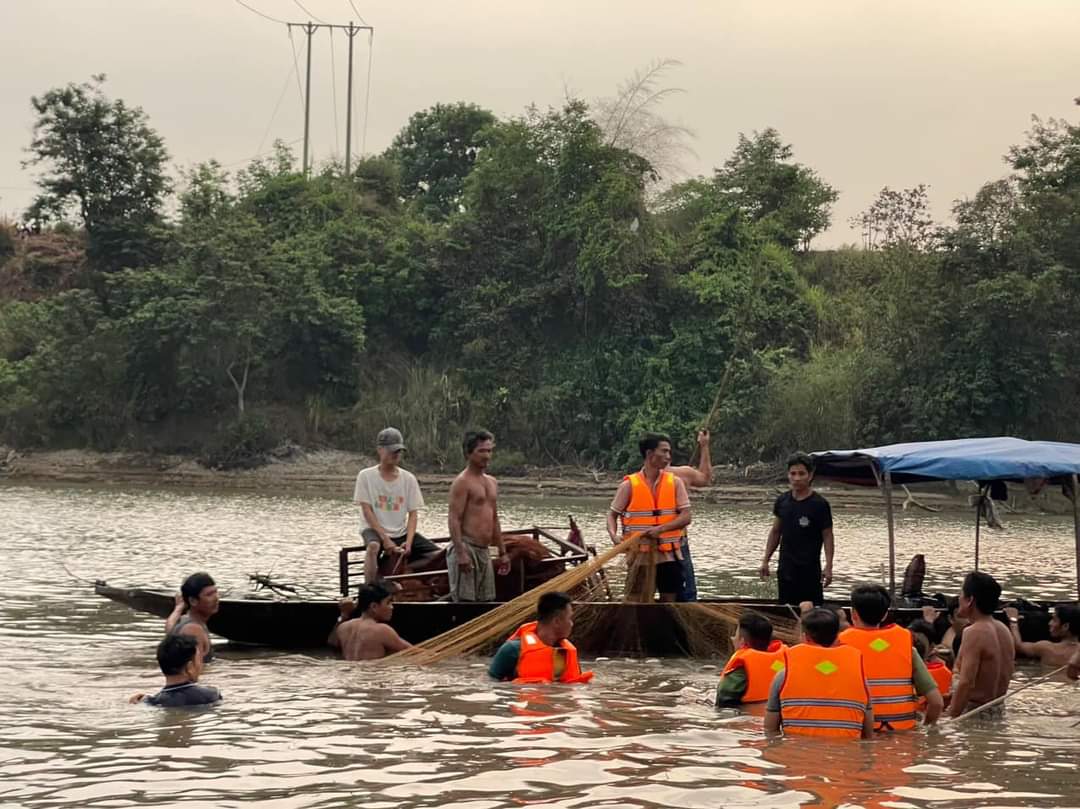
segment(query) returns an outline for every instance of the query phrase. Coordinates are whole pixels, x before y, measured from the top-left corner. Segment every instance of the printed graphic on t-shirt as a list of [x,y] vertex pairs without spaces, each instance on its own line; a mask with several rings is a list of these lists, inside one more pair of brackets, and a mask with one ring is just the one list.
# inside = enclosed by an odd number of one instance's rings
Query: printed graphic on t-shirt
[[396,496],[383,494],[379,494],[375,499],[374,509],[391,512],[400,512],[404,506],[405,496]]

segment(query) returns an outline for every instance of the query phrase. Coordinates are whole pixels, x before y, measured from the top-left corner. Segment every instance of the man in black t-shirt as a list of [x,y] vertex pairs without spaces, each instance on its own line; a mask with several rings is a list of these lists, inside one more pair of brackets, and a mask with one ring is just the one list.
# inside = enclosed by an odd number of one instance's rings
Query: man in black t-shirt
[[157,659],[162,672],[165,676],[165,686],[155,695],[136,694],[128,701],[133,704],[140,702],[159,707],[194,707],[212,704],[221,700],[220,692],[216,688],[198,685],[198,681],[203,669],[202,652],[195,638],[189,635],[169,634],[158,644]]
[[[773,508],[774,520],[767,539],[764,559],[759,571],[762,578],[770,576],[769,563],[778,546],[780,551],[777,575],[780,602],[797,604],[808,600],[819,606],[823,601],[823,588],[831,584],[834,547],[831,509],[828,501],[811,489],[813,474],[813,460],[805,453],[797,453],[788,458],[787,465],[790,490],[777,498]],[[825,551],[825,567],[823,571],[820,561],[822,546]]]

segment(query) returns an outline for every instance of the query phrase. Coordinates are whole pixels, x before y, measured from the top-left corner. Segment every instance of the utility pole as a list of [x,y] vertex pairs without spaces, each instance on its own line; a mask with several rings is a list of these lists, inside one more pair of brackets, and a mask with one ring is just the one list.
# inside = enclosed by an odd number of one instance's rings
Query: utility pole
[[350,21],[346,31],[348,39],[348,69],[347,92],[346,139],[345,164],[345,176],[350,177],[351,161],[351,146],[353,87],[353,52],[354,38],[361,28],[357,27]]
[[305,115],[303,149],[303,158],[302,163],[304,176],[308,176],[308,170],[310,119],[312,36],[318,28],[309,21],[302,27],[307,36],[306,73],[305,104]]
[[310,167],[309,158],[310,135],[311,81],[312,40],[315,33],[323,28],[344,30],[349,38],[347,128],[345,168],[346,177],[350,174],[351,152],[353,62],[353,38],[361,31],[373,32],[373,27],[365,25],[356,25],[350,21],[348,25],[328,24],[318,24],[307,21],[306,23],[290,22],[285,23],[290,30],[294,26],[303,30],[307,37],[306,70],[306,84],[304,102],[304,127],[302,169],[305,177],[308,175]]

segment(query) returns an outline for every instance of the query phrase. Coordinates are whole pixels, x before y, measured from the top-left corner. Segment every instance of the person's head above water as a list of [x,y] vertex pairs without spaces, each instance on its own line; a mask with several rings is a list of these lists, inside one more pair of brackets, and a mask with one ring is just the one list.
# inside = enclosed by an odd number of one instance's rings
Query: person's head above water
[[960,617],[971,617],[973,610],[986,616],[991,614],[999,607],[999,599],[1002,591],[1001,587],[993,577],[986,573],[979,571],[973,571],[966,576],[963,582],[959,605],[957,612]]
[[833,645],[840,631],[839,620],[835,612],[819,607],[810,610],[802,616],[801,623],[805,637],[810,641],[820,646],[829,647]]
[[358,592],[357,611],[364,616],[382,622],[387,622],[391,619],[393,611],[393,593],[379,582],[361,586]]
[[202,658],[196,639],[188,635],[169,634],[158,645],[156,653],[158,664],[163,674],[168,678],[180,678],[193,682],[197,681],[202,671]]
[[759,651],[766,651],[772,642],[773,634],[773,627],[770,621],[762,614],[752,611],[747,611],[742,614],[739,620],[738,631],[740,640],[748,646]]
[[1061,604],[1056,607],[1050,621],[1049,626],[1050,636],[1056,640],[1080,639],[1080,606],[1073,604]]
[[573,610],[571,597],[566,593],[555,591],[541,595],[537,603],[537,615],[538,631],[543,630],[545,634],[550,633],[552,643],[558,642],[568,638],[573,630]]
[[217,587],[212,577],[207,572],[200,572],[189,575],[184,581],[180,588],[187,610],[205,617],[209,617],[217,612],[219,604],[219,599]]
[[887,590],[879,584],[861,583],[853,587],[850,596],[853,615],[862,626],[875,627],[880,626],[887,616],[891,605],[891,599]]

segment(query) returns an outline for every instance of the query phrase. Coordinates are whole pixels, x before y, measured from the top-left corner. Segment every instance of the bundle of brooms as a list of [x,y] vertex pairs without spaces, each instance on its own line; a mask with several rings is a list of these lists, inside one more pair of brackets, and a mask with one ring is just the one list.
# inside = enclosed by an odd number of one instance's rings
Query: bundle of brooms
[[[538,599],[545,593],[559,591],[571,593],[580,601],[588,599],[596,588],[596,574],[611,561],[624,554],[628,555],[624,602],[642,604],[653,603],[656,577],[656,553],[639,549],[639,535],[635,534],[600,554],[595,559],[577,566],[474,619],[429,640],[384,659],[393,661],[429,665],[450,658],[477,653],[506,638],[523,623],[534,618]],[[688,653],[695,657],[720,657],[731,653],[731,639],[744,608],[736,604],[695,603],[663,604],[672,611],[684,631]],[[575,627],[572,639],[582,648],[603,647],[602,639],[595,637],[610,631],[586,603],[575,610]],[[797,620],[784,618],[772,618],[776,636],[787,642],[796,642]],[[622,636],[633,632],[636,627],[620,627]]]

